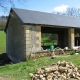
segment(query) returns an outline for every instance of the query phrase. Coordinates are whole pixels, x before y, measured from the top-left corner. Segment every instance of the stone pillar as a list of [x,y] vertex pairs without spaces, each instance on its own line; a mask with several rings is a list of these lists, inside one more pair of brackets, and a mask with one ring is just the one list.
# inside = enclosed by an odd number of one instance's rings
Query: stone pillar
[[31,52],[31,26],[29,25],[25,25],[24,28],[24,37],[25,39],[24,44],[25,48],[24,51],[26,59],[29,59],[29,56]]
[[74,29],[75,28],[69,28],[68,31],[68,44],[70,49],[72,49],[73,45],[74,47],[75,42]]
[[41,26],[37,25],[36,28],[36,47],[42,48],[41,47]]
[[[26,57],[26,59],[29,59],[29,57],[31,53],[37,51],[38,48],[39,50],[41,49],[41,26],[38,25],[25,25],[25,26],[23,26],[24,27],[24,37],[25,37],[24,46],[25,46],[25,49],[24,52]],[[40,49],[39,48],[40,48]]]

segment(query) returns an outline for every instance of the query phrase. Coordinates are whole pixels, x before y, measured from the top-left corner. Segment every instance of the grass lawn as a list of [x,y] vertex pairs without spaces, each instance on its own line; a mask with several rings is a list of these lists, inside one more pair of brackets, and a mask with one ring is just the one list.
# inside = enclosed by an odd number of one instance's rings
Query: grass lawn
[[[63,55],[59,55],[54,59],[49,58],[51,57],[45,57],[39,58],[34,61],[35,60],[29,60],[25,62],[21,62],[16,64],[10,63],[12,64],[6,64],[2,66],[1,66],[0,67],[0,80],[30,80],[29,72],[30,73],[34,73],[37,69],[42,67],[43,66],[47,66],[53,63],[57,63],[59,61],[64,61],[71,62],[76,65],[79,66],[80,66],[80,54],[76,55],[69,55],[71,56]],[[1,65],[1,63],[3,62],[2,59],[5,61],[6,61],[6,58],[4,56],[6,55],[3,55],[3,57],[1,56],[2,54],[1,53],[7,52],[6,51],[6,36],[4,32],[5,31],[0,31],[0,53],[1,55],[0,56],[1,61],[0,59],[0,65]],[[5,78],[6,79],[1,79],[1,78]]]
[[0,31],[0,54],[6,52],[6,33],[4,31]]
[[71,62],[75,65],[80,66],[80,54],[76,55],[77,54],[68,56],[64,55],[65,56],[61,55],[62,56],[58,55],[55,59],[51,59],[50,57],[45,57],[39,58],[34,61],[35,60],[29,60],[25,62],[21,62],[16,64],[7,64],[3,66],[0,66],[0,77],[6,77],[12,80],[14,79],[15,80],[30,80],[29,72],[30,73],[34,73],[37,69],[42,67],[43,66],[47,66],[53,63],[55,63],[59,61],[64,61]]

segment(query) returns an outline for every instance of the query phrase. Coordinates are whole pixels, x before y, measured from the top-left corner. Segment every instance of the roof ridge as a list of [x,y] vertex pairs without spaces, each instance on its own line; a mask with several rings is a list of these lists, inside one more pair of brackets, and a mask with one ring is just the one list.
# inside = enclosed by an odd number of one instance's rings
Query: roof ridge
[[72,16],[68,15],[58,14],[46,12],[39,11],[26,9],[20,8],[12,8],[14,11],[14,9],[21,10],[29,11],[36,12],[49,14],[54,15],[61,16],[70,17],[79,18],[80,20],[80,17]]

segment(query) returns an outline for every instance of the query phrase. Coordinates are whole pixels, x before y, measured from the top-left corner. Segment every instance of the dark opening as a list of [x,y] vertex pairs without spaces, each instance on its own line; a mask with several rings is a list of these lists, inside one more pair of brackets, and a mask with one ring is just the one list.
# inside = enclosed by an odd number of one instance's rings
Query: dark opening
[[51,27],[46,27],[42,26],[41,29],[41,46],[45,49],[49,49],[50,47],[50,45],[54,45],[54,47],[59,47],[63,48],[68,46],[68,29],[64,28],[61,28],[57,27],[59,28]]

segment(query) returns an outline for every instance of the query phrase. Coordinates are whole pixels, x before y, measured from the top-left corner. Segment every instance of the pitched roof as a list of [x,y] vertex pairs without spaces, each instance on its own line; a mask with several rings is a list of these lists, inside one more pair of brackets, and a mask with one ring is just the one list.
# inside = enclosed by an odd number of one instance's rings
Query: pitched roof
[[20,19],[21,19],[23,23],[30,24],[36,24],[49,25],[63,26],[70,27],[80,27],[80,18],[76,17],[69,16],[61,15],[50,13],[35,11],[22,9],[12,8],[12,9]]
[[54,14],[52,13],[48,13],[36,11],[21,9],[13,8],[13,10],[19,17],[23,22],[24,23],[38,24],[52,25],[63,26],[76,27],[80,27],[80,18],[76,17],[67,16],[63,15]]

